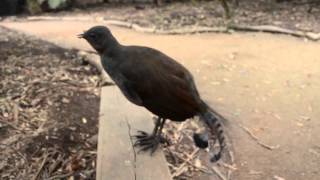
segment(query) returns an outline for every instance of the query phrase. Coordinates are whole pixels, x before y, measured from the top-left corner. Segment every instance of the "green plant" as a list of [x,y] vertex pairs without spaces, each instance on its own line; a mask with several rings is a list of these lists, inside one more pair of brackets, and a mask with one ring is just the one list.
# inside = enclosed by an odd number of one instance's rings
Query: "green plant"
[[61,9],[67,7],[68,3],[68,0],[47,0],[48,5],[49,9],[53,9],[53,10],[57,9]]
[[26,8],[30,14],[36,14],[42,12],[40,4],[38,1],[39,0],[27,0],[27,5],[26,3],[27,7]]

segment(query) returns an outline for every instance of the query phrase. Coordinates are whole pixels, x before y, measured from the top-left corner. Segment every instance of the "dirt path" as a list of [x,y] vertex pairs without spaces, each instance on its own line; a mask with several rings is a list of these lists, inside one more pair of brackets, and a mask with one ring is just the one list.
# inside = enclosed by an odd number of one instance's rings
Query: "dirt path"
[[[302,180],[300,179],[317,180],[319,176],[320,160],[320,109],[320,60],[319,55],[320,43],[309,42],[287,36],[278,36],[267,34],[211,34],[171,36],[167,35],[142,34],[125,29],[114,27],[110,27],[116,37],[124,44],[134,44],[150,46],[163,51],[181,62],[191,70],[194,75],[201,94],[213,107],[229,119],[226,129],[231,138],[236,161],[237,169],[233,174],[233,179],[246,180],[251,179]],[[29,33],[66,46],[84,49],[89,49],[87,44],[77,39],[75,35],[95,24],[91,22],[36,22],[14,23],[6,22],[1,25]],[[249,129],[261,142],[277,148],[269,150],[257,144],[240,125]]]

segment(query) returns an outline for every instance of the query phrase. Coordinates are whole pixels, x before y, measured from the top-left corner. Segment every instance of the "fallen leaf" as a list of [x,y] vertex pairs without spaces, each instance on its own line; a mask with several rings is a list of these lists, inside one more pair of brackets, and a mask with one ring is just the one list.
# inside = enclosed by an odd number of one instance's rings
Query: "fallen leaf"
[[225,82],[229,82],[230,80],[226,78],[223,78],[224,83]]
[[264,174],[260,171],[250,170],[249,173],[251,175],[259,175]]
[[198,159],[196,159],[195,162],[195,166],[199,168],[202,167],[201,161]]
[[303,127],[305,125],[303,123],[297,122],[296,125],[300,127]]
[[83,116],[82,121],[85,125],[87,123],[87,119],[84,117]]
[[211,82],[210,83],[210,84],[215,85],[221,85],[221,82],[217,81],[213,81]]
[[284,179],[285,178],[275,175],[272,177],[276,180],[286,180]]
[[62,99],[63,104],[64,103],[70,103],[70,100],[64,97]]
[[306,116],[300,116],[301,119],[305,121],[310,121],[312,119],[310,117]]

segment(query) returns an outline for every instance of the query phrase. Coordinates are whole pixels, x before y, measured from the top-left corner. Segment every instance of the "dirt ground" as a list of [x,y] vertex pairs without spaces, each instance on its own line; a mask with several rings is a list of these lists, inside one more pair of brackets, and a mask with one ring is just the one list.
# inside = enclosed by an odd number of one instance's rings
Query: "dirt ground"
[[[180,174],[174,179],[219,179],[215,173],[206,171],[212,167],[222,168],[232,171],[231,179],[248,180],[262,179],[271,180],[299,180],[303,179],[317,180],[319,176],[320,158],[320,124],[319,120],[320,112],[318,108],[320,104],[320,59],[318,55],[320,44],[303,39],[299,39],[288,36],[257,33],[210,34],[180,35],[173,36],[167,35],[143,34],[126,29],[110,26],[111,30],[121,43],[150,46],[163,51],[185,65],[193,74],[202,97],[213,107],[228,119],[225,126],[230,142],[230,150],[234,155],[235,163],[229,165],[221,163],[217,165],[208,164],[205,160],[197,160],[201,155],[202,151],[195,153],[196,157],[184,166],[180,166],[188,156],[192,153],[193,149],[188,149],[188,153],[182,154],[186,144],[180,144],[173,139],[176,145],[165,147],[164,151],[169,154],[173,149],[183,155],[181,159],[176,159],[178,166],[171,168],[173,173]],[[90,50],[89,46],[75,38],[76,34],[98,23],[94,22],[50,21],[51,22],[38,21],[36,22],[5,22],[0,24],[50,41],[68,47]],[[64,113],[84,111],[84,107],[93,106],[98,108],[98,95],[94,88],[85,93],[95,92],[95,96],[90,103],[85,103],[81,100],[74,100],[76,106],[64,106],[61,102],[59,109],[68,108]],[[168,123],[166,132],[171,136],[189,135],[193,125],[189,122],[185,124]],[[79,75],[71,79],[81,81],[87,78],[96,77],[95,73],[86,76]],[[3,64],[7,65],[8,57],[12,58],[15,50],[7,55]],[[7,117],[14,117],[14,111],[5,110]],[[51,111],[57,117],[67,117],[63,113],[58,116],[57,109]],[[71,170],[61,165],[63,173],[67,173]],[[3,94],[5,98],[12,88],[8,88]],[[62,123],[65,127],[64,132],[73,122],[66,124]],[[96,113],[99,109],[93,108],[91,116]],[[93,80],[88,85],[94,86],[97,80]],[[1,37],[6,39],[2,42],[9,42],[5,35]],[[41,162],[45,156],[41,156],[37,162]],[[6,66],[2,65],[1,71],[5,71]],[[60,69],[60,62],[54,67]],[[51,95],[60,94],[55,90]],[[83,102],[83,106],[78,107],[79,102]],[[81,72],[85,66],[79,66]],[[4,137],[8,138],[8,134],[4,133]],[[47,111],[47,107],[43,106],[44,111]],[[70,94],[65,97],[71,99]],[[82,115],[74,119],[81,119]],[[87,169],[80,169],[87,173]],[[311,28],[316,29],[317,24]],[[96,122],[95,117],[91,121]],[[76,84],[72,83],[71,88]],[[179,132],[174,132],[175,128]],[[169,162],[173,163],[171,158]],[[27,37],[23,36],[22,40]],[[225,171],[221,172],[225,175]]]

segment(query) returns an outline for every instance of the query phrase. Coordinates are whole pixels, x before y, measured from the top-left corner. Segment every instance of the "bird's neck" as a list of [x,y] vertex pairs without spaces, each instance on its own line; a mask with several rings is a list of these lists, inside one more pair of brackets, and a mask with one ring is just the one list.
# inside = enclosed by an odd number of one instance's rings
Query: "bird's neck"
[[112,76],[117,73],[117,67],[121,64],[123,59],[118,57],[121,56],[122,52],[122,45],[118,43],[114,45],[109,47],[110,48],[105,49],[101,55],[100,53],[101,60],[101,64],[102,62],[103,67],[107,73],[111,76]]
[[114,59],[116,57],[120,54],[122,50],[122,46],[119,44],[117,44],[112,46],[106,47],[100,52],[99,53],[100,56],[102,57]]
[[104,56],[108,56],[112,57],[113,56],[121,50],[121,44],[113,37],[109,37],[104,44],[104,45],[102,49],[97,49],[97,50],[99,54]]

